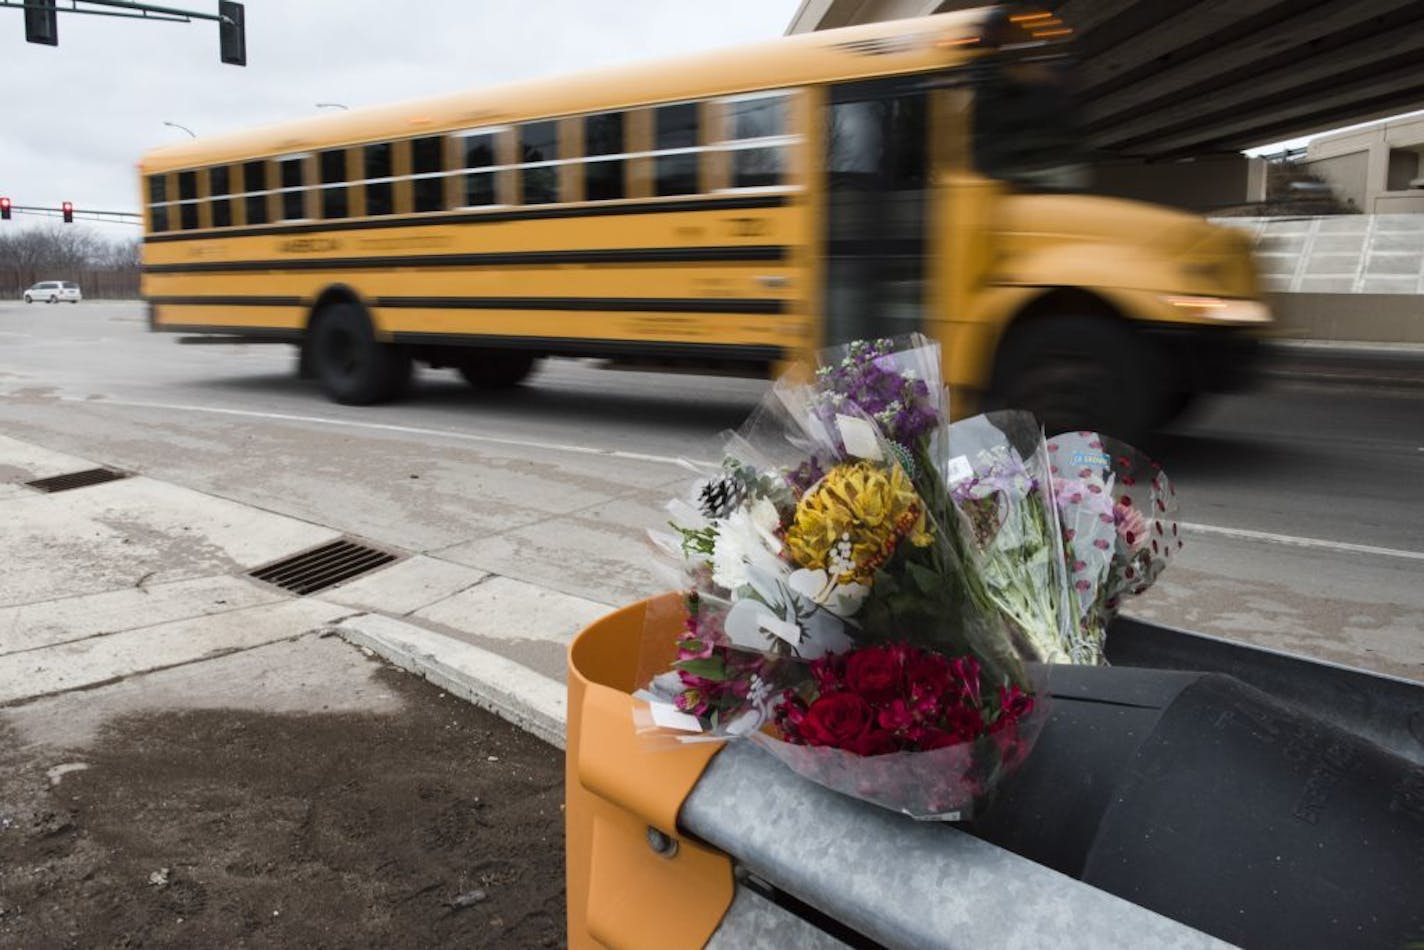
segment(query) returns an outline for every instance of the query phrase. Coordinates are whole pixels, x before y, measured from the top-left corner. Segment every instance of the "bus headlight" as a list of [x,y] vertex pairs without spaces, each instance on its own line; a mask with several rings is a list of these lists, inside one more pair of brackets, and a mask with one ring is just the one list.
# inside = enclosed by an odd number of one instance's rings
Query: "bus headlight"
[[1269,323],[1271,319],[1270,309],[1264,304],[1258,301],[1205,296],[1167,295],[1162,297],[1163,301],[1174,307],[1188,312],[1197,317],[1217,321],[1237,323]]

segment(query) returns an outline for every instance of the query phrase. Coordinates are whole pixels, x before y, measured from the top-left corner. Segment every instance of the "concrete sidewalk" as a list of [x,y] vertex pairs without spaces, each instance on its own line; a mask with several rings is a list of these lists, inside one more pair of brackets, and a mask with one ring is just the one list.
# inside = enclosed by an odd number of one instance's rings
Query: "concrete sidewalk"
[[[305,598],[247,576],[251,570],[341,537],[328,528],[137,475],[51,495],[26,486],[25,482],[97,468],[103,461],[79,458],[0,436],[0,608],[0,719],[63,693],[123,683],[133,678],[224,657],[251,654],[300,662],[304,642],[331,632],[508,719],[556,746],[562,746],[564,725],[563,652],[572,635],[612,606],[428,556],[409,556],[377,539],[362,539],[397,554],[399,561]],[[131,699],[143,706],[141,689]]]

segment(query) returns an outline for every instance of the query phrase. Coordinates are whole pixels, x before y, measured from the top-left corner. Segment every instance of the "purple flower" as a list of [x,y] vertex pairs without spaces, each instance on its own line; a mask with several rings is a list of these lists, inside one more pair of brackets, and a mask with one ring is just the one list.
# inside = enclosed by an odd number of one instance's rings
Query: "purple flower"
[[847,403],[852,404],[880,425],[889,439],[907,446],[935,429],[942,421],[927,382],[896,366],[892,340],[883,339],[872,342],[858,341],[849,345],[847,355],[836,365],[822,368],[818,373],[818,383],[822,393],[820,409],[830,415],[843,410]]

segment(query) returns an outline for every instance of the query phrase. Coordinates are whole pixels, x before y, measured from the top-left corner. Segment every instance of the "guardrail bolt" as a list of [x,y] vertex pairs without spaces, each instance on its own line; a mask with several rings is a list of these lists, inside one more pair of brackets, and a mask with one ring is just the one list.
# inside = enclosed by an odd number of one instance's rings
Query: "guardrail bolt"
[[649,826],[646,835],[647,842],[654,853],[666,858],[674,857],[678,849],[678,842],[670,836],[653,827]]

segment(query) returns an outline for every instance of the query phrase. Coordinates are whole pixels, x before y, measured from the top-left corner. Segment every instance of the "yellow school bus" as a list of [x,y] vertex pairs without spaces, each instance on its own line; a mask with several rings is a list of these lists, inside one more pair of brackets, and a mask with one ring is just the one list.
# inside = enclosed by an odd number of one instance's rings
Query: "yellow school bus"
[[1257,329],[1266,323],[1245,238],[1183,212],[1075,192],[1082,163],[1060,61],[1070,31],[1050,13],[1015,15],[989,8],[782,38],[747,48],[337,114],[156,149],[140,162],[145,208],[143,289],[153,330],[292,342],[331,399],[367,405],[399,396],[415,362],[457,369],[476,388],[520,383],[540,357],[605,357],[622,363],[770,373],[830,342],[918,330],[940,340],[957,413],[992,403],[1031,408],[1053,429],[1090,425],[1128,436],[1162,422],[1196,393],[1230,385],[1246,364]]

